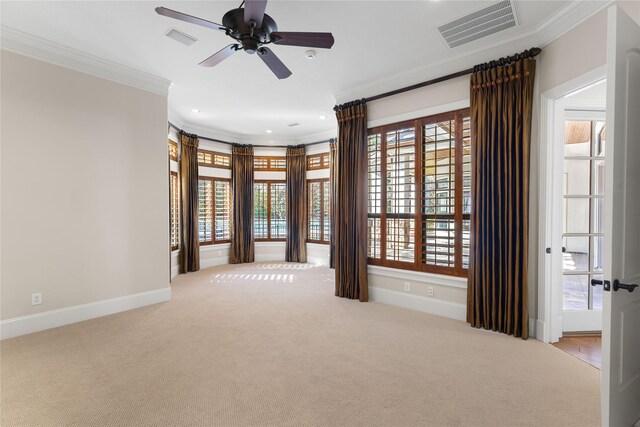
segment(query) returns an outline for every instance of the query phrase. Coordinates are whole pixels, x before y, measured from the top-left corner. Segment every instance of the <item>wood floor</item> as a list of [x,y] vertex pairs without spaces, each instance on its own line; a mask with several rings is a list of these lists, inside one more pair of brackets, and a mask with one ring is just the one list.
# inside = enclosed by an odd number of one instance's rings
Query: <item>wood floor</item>
[[602,344],[600,335],[577,335],[562,337],[558,343],[553,343],[554,346],[567,352],[595,367],[601,370],[601,354]]

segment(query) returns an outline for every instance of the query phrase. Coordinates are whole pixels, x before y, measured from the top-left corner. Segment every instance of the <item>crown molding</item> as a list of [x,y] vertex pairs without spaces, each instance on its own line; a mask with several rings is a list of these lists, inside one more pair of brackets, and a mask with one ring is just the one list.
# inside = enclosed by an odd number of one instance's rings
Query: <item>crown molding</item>
[[242,144],[261,145],[269,146],[306,144],[335,138],[338,129],[330,130],[312,134],[297,138],[285,138],[274,136],[257,136],[243,135],[225,132],[211,127],[196,125],[183,120],[173,111],[169,108],[169,121],[186,132],[209,138],[218,139],[224,141]]
[[614,3],[614,0],[599,0],[595,1],[574,1],[559,10],[546,20],[527,32],[517,33],[517,27],[504,31],[500,40],[488,45],[483,45],[482,38],[467,45],[475,48],[471,53],[463,52],[447,59],[409,70],[357,87],[335,92],[336,103],[340,104],[355,99],[368,97],[439,77],[448,74],[473,67],[478,64],[533,47],[543,48],[575,27],[592,16]]
[[[231,143],[243,143],[242,139],[239,135],[222,131],[221,130],[210,127],[195,125],[183,120],[181,128],[184,132],[195,134],[199,136],[215,139]],[[178,126],[175,122],[176,126]]]
[[165,79],[88,54],[5,26],[0,26],[0,47],[5,50],[63,67],[160,95],[167,97],[170,81]]

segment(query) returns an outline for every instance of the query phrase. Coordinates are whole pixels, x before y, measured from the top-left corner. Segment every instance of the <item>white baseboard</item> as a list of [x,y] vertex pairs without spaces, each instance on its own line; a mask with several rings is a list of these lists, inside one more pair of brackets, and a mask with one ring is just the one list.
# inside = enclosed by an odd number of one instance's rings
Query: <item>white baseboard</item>
[[369,298],[373,301],[396,306],[432,314],[463,321],[466,321],[466,305],[413,294],[400,292],[383,288],[369,287]]
[[0,339],[6,339],[91,319],[154,304],[169,301],[171,297],[171,287],[145,292],[89,303],[5,320],[0,323]]

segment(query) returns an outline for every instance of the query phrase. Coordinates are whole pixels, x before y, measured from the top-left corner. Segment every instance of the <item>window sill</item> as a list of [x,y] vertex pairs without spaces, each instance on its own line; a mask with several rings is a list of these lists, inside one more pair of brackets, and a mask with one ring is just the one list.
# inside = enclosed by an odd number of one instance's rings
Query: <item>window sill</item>
[[392,268],[372,265],[368,265],[368,273],[383,276],[421,282],[428,282],[433,284],[458,288],[467,289],[467,278],[439,274]]

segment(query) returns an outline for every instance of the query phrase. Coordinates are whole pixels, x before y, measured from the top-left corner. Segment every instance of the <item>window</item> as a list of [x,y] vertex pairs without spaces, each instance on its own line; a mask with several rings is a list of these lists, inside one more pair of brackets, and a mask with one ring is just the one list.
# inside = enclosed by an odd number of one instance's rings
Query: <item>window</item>
[[170,160],[178,161],[178,147],[177,143],[174,142],[170,140],[168,142],[169,156]]
[[221,153],[212,151],[204,150],[198,150],[198,162],[199,166],[216,167],[216,168],[231,169],[231,154],[225,153]]
[[231,202],[230,198],[231,190],[230,180],[217,178],[205,177],[199,177],[198,184],[198,203],[199,237],[200,245],[214,244],[219,243],[225,243],[230,241],[230,234]]
[[330,239],[330,224],[329,220],[330,202],[330,195],[329,178],[323,179],[307,180],[308,190],[308,235],[307,239],[309,242],[322,243],[329,243]]
[[564,159],[563,222],[563,305],[564,311],[575,310],[602,310],[603,290],[601,286],[590,286],[591,279],[603,279],[604,235],[604,189],[606,126],[604,121],[567,120],[565,124]]
[[282,156],[254,156],[254,169],[264,171],[286,171],[286,157]]
[[171,251],[178,249],[180,240],[179,235],[179,219],[180,215],[179,182],[177,172],[170,172],[170,231]]
[[323,153],[311,155],[307,155],[307,170],[311,170],[324,169],[329,168],[330,159],[328,151],[327,153]]
[[286,183],[283,181],[254,181],[254,236],[256,240],[285,240],[287,235],[286,222]]
[[371,264],[462,276],[466,275],[469,262],[471,181],[470,119],[467,109],[407,122],[370,129],[368,137],[368,257]]

